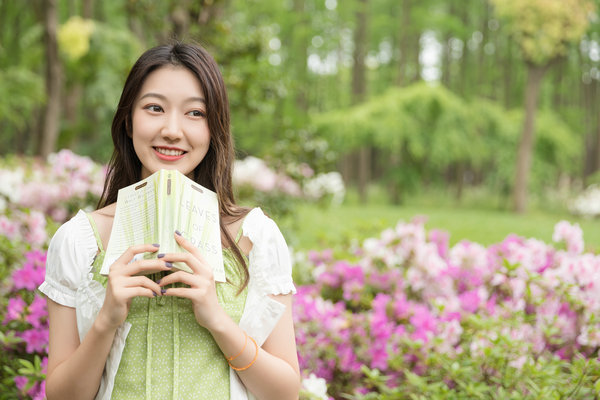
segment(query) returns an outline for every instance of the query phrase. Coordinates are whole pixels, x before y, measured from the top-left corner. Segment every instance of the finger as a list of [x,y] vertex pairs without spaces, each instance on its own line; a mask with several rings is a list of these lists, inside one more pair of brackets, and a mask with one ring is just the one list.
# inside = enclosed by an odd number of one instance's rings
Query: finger
[[152,272],[162,271],[166,271],[171,270],[172,266],[171,262],[162,258],[161,259],[139,260],[129,264],[123,269],[123,273],[130,276],[133,275],[143,274],[148,274]]
[[161,287],[155,282],[145,276],[135,276],[131,277],[124,278],[123,284],[125,288],[144,287],[151,290],[158,295],[162,294],[161,293]]
[[[198,289],[192,288],[186,288],[177,287],[173,288],[163,289],[163,296],[169,296],[185,298],[193,300],[198,298]],[[205,293],[205,291],[202,292]]]
[[131,299],[135,297],[147,297],[152,298],[157,296],[160,295],[160,292],[157,294],[152,290],[148,288],[137,286],[138,287],[126,288],[125,291],[125,297],[129,299]]
[[182,271],[178,271],[163,277],[161,279],[158,284],[161,287],[175,283],[182,283],[192,287],[197,287],[202,279],[199,275],[195,275]]
[[141,244],[139,245],[135,245],[130,247],[118,258],[116,262],[120,262],[124,264],[128,264],[133,258],[137,254],[148,252],[155,252],[159,250],[159,245],[155,244]]
[[186,239],[179,231],[175,231],[175,239],[180,246],[192,254],[197,258],[203,262],[206,262],[206,259],[198,248],[192,244],[192,242]]
[[184,263],[189,266],[193,273],[196,274],[212,278],[213,276],[212,270],[205,261],[198,258],[193,254],[189,253],[166,253],[162,259],[173,263],[176,262],[180,262]]

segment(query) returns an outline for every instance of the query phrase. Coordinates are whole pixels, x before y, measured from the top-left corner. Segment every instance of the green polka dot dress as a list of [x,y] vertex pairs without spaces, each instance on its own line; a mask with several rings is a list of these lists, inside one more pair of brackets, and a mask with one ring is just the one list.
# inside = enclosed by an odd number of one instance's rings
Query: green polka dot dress
[[[224,356],[209,332],[196,322],[191,301],[183,298],[161,296],[153,298],[137,297],[133,299],[127,319],[131,326],[116,376],[111,398],[115,400],[222,399],[230,399],[230,387],[229,366]],[[223,254],[225,272],[228,282],[215,284],[219,303],[234,321],[239,322],[244,309],[248,288],[237,294],[243,278],[232,251],[224,249]],[[96,229],[93,225],[100,252],[94,261],[93,269],[94,279],[105,285],[107,278],[99,274],[104,252]],[[159,273],[149,276],[154,280],[159,279],[165,273]],[[241,231],[237,234],[236,243],[241,235]]]

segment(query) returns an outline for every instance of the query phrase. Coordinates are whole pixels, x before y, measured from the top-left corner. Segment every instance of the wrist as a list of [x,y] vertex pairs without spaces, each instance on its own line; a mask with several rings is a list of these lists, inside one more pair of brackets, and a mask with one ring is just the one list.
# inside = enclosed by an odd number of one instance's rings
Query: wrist
[[213,337],[222,335],[227,332],[231,330],[233,325],[237,325],[234,322],[225,311],[221,309],[221,311],[214,317],[212,322],[207,329]]
[[102,335],[110,334],[114,334],[118,327],[113,324],[111,324],[109,318],[108,320],[102,311],[102,309],[98,314],[92,325],[92,329],[93,329],[98,333]]

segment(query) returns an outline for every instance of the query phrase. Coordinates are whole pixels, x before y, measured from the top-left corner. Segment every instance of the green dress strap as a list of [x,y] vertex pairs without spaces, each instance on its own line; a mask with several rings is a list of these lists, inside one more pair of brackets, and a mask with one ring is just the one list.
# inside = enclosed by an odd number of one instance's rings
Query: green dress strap
[[242,219],[242,223],[241,223],[235,238],[235,244],[238,244],[243,232],[243,229],[242,229],[245,218],[245,216],[243,221]]
[[94,219],[91,214],[86,212],[85,214],[87,217],[94,234],[98,248],[98,252],[95,257],[92,265],[93,279],[99,282],[105,286],[107,281],[107,277],[100,274],[101,267],[104,260],[105,254],[101,238]]
[[97,244],[99,251],[100,252],[104,252],[103,246],[99,232],[97,228],[97,226],[94,219],[91,214],[86,212],[85,214],[87,217],[89,221],[93,231]]

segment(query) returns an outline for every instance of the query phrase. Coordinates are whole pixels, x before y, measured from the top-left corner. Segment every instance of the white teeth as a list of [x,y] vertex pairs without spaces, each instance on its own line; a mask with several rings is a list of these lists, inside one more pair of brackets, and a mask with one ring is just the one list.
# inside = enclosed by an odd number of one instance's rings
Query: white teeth
[[156,147],[155,150],[161,154],[168,156],[178,156],[184,154],[184,151],[176,150],[172,149],[168,149]]

